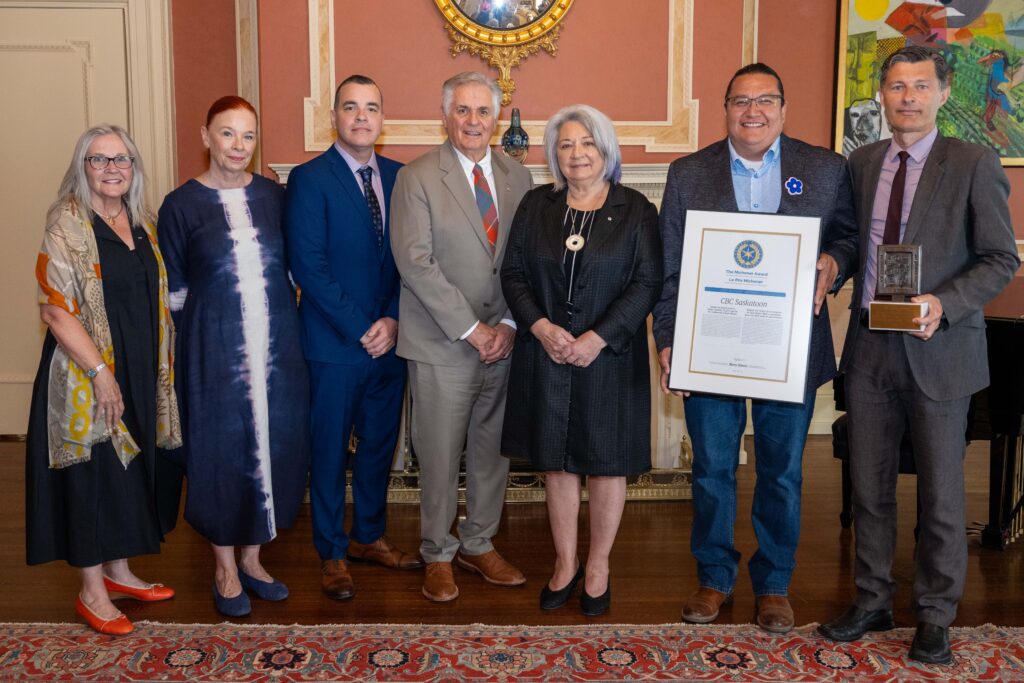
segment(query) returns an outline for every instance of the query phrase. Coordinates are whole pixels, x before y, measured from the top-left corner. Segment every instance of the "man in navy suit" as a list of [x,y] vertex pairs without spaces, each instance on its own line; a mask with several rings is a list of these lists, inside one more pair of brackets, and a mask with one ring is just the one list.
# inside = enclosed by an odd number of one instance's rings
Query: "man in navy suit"
[[[419,568],[423,563],[417,555],[402,552],[385,537],[387,483],[396,442],[406,373],[405,362],[394,353],[398,327],[399,279],[390,247],[387,209],[400,163],[375,154],[374,147],[383,126],[382,96],[375,82],[365,76],[353,75],[341,82],[336,92],[332,119],[338,136],[335,144],[322,155],[295,168],[289,175],[286,200],[286,229],[290,269],[301,290],[300,307],[304,353],[310,368],[312,456],[310,486],[314,542],[321,559],[322,589],[331,599],[351,599],[356,591],[345,560],[374,562],[391,568]],[[352,466],[353,517],[348,535],[345,531],[345,496],[349,438],[354,430],[359,442]]]
[[[754,454],[757,478],[751,514],[759,548],[748,564],[757,604],[757,624],[767,631],[784,633],[794,626],[794,615],[787,596],[799,536],[803,451],[818,387],[832,379],[837,369],[825,297],[837,285],[838,259],[845,263],[857,248],[851,183],[845,160],[835,153],[783,135],[786,109],[782,80],[772,68],[759,63],[740,68],[726,88],[725,111],[728,137],[671,163],[660,218],[665,260],[663,296],[654,309],[654,334],[663,370],[662,387],[666,392],[674,328],[686,210],[740,211],[822,217],[822,231],[817,286],[804,402],[794,403],[753,399],[751,411],[754,425]],[[746,398],[694,393],[685,399],[685,418],[693,446],[693,521],[690,546],[698,566],[699,589],[689,596],[681,613],[684,620],[696,623],[712,623],[734,590],[740,555],[732,542],[736,512],[736,468],[747,417]]]

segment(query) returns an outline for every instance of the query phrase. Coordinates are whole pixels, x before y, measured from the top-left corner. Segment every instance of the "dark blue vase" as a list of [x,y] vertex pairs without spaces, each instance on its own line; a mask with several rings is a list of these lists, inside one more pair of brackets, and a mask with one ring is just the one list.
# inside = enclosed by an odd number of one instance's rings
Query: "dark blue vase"
[[504,133],[501,140],[502,148],[505,154],[520,163],[525,163],[529,148],[529,137],[521,125],[520,112],[518,108],[513,108],[512,113],[510,126]]

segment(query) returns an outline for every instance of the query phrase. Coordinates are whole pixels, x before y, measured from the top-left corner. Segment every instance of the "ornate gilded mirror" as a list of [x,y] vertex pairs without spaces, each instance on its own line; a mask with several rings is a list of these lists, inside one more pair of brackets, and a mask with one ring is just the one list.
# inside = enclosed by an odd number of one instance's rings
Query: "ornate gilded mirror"
[[574,0],[434,0],[447,22],[446,28],[453,43],[451,50],[453,56],[465,51],[478,56],[499,70],[498,83],[503,92],[502,105],[510,105],[516,86],[510,70],[519,65],[523,58],[533,54],[542,48],[554,56],[558,52],[556,43],[561,31],[561,23]]

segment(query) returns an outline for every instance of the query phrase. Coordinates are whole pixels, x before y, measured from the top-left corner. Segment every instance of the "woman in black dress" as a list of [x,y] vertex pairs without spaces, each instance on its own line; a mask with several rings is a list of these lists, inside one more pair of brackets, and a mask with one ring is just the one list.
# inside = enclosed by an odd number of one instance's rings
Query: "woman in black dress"
[[[585,615],[603,614],[610,606],[609,557],[624,507],[627,477],[650,470],[650,377],[646,320],[661,291],[662,257],[656,209],[641,193],[620,185],[620,155],[613,125],[605,115],[586,105],[575,105],[559,111],[547,125],[543,142],[555,183],[535,188],[524,196],[513,222],[502,270],[503,292],[519,329],[512,359],[502,443],[503,454],[530,458],[536,470],[544,472],[547,505],[556,553],[554,573],[541,595],[542,609],[562,607],[585,576],[581,607]],[[576,553],[581,480],[585,475],[589,494],[590,547],[584,568]]]
[[167,281],[149,212],[143,205],[143,171],[137,148],[123,128],[97,125],[80,136],[55,202],[51,207],[36,270],[40,291],[41,320],[49,327],[34,387],[27,441],[26,484],[27,562],[32,565],[60,559],[79,569],[82,584],[75,610],[95,630],[109,634],[126,634],[133,626],[110,600],[123,596],[145,601],[167,600],[175,594],[169,587],[140,580],[129,569],[127,557],[159,552],[162,535],[175,525],[181,477],[157,453],[157,447],[178,447],[181,437],[171,373],[173,334],[168,305]]

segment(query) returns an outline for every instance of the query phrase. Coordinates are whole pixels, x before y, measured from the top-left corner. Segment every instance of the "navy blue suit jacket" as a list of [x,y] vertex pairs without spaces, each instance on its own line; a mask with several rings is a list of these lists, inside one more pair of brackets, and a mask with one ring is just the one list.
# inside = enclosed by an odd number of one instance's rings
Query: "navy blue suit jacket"
[[[369,357],[359,341],[373,323],[384,316],[398,319],[399,279],[390,247],[389,233],[390,211],[386,211],[384,243],[379,247],[367,203],[355,176],[333,145],[325,153],[293,169],[288,178],[285,207],[285,223],[288,255],[291,272],[301,290],[300,313],[304,354],[307,360],[348,365],[365,362]],[[377,155],[386,208],[389,204],[400,163]]]

